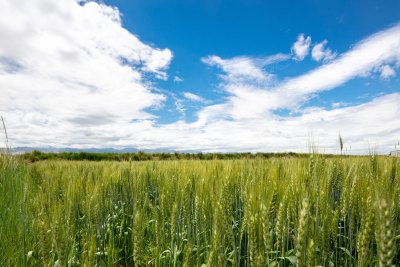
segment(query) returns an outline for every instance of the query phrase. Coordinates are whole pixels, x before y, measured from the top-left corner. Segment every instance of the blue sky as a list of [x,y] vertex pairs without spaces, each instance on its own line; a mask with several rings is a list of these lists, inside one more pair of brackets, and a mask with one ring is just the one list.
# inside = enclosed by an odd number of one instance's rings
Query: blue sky
[[250,1],[149,1],[106,0],[102,2],[66,0],[34,0],[22,5],[16,1],[0,2],[0,84],[3,96],[0,102],[0,112],[6,120],[13,146],[98,147],[192,150],[227,152],[232,151],[307,151],[311,142],[323,152],[338,153],[338,133],[343,137],[347,153],[368,153],[373,146],[381,153],[388,153],[400,140],[400,74],[400,1],[290,1],[286,2]]
[[[399,22],[400,18],[400,2],[396,1],[300,1],[163,1],[159,0],[139,1],[117,1],[104,1],[109,5],[116,6],[123,14],[123,25],[146,43],[154,43],[159,47],[171,49],[174,55],[168,72],[172,79],[157,82],[158,86],[178,94],[189,91],[217,103],[222,101],[223,93],[216,93],[219,81],[216,75],[217,69],[205,66],[200,59],[209,55],[217,55],[222,58],[230,58],[242,55],[260,57],[289,52],[298,35],[302,33],[312,37],[312,42],[317,43],[327,39],[329,47],[339,54],[347,51],[354,44],[366,37]],[[358,97],[364,94],[366,82],[368,85],[369,99],[383,90],[380,83],[361,80],[343,85],[338,90],[326,92],[309,103],[321,105],[330,108],[331,104],[336,102],[359,103]],[[285,62],[268,67],[269,71],[284,78],[296,76],[318,67],[319,63],[308,57],[300,62]],[[175,109],[173,99],[169,99],[166,104],[172,112],[166,116],[164,110],[157,112],[159,123],[171,123],[183,116]],[[192,107],[188,106],[183,118],[188,121],[197,120]],[[395,85],[398,79],[393,79],[383,84],[390,91],[400,90]],[[180,83],[174,82],[172,75],[185,79]]]

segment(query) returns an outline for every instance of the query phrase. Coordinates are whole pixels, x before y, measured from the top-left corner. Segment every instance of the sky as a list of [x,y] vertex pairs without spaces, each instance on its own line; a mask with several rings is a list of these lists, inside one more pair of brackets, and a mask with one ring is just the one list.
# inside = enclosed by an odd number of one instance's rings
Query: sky
[[6,123],[10,144],[14,147],[127,148],[214,152],[306,152],[314,145],[321,153],[340,153],[339,133],[343,139],[346,154],[390,153],[400,141],[400,1],[291,1],[159,0],[134,1],[121,0],[88,1],[66,0],[0,0],[0,112]]

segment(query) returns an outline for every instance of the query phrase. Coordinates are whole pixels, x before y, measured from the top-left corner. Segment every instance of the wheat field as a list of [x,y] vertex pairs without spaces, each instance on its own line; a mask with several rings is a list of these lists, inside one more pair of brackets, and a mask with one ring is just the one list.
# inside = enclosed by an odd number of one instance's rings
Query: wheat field
[[178,160],[137,162],[41,161],[28,165],[3,152],[0,163],[0,266],[378,266],[400,266],[399,244],[400,222],[400,163],[399,159],[377,156],[328,158],[315,152],[306,158],[235,160]]

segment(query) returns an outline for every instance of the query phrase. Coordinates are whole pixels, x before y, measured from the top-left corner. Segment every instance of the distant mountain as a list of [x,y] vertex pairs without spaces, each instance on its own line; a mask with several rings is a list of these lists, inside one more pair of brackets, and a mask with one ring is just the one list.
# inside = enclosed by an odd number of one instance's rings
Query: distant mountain
[[[31,152],[35,150],[40,151],[44,153],[48,153],[75,152],[75,153],[79,152],[102,153],[136,153],[139,151],[150,153],[174,153],[176,150],[165,148],[150,149],[146,149],[140,150],[136,148],[125,148],[121,149],[107,148],[67,148],[45,147],[16,147],[12,149],[12,154],[21,154]],[[196,153],[201,151],[194,151],[178,151],[181,153]]]

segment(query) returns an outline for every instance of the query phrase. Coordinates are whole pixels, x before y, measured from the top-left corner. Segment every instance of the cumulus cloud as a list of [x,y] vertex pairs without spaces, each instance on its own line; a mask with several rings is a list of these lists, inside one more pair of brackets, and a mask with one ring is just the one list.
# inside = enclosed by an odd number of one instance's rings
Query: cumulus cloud
[[296,60],[301,61],[309,54],[309,50],[311,43],[311,38],[309,35],[306,39],[304,34],[300,34],[297,39],[297,40],[293,45],[291,50],[294,55],[293,59],[294,58]]
[[337,54],[336,52],[334,53],[332,53],[331,49],[323,47],[327,44],[327,40],[324,40],[324,41],[315,45],[312,50],[312,57],[314,60],[319,62],[319,61],[323,60],[324,62],[329,61],[335,58]]
[[[134,120],[143,120],[155,117],[144,109],[159,107],[166,97],[154,89],[150,80],[143,78],[151,75],[156,78],[167,79],[166,71],[172,58],[171,50],[155,48],[143,43],[134,35],[122,27],[118,9],[94,2],[79,2],[68,0],[41,0],[23,1],[0,1],[1,14],[0,19],[0,84],[1,90],[0,111],[7,119],[11,136],[21,141],[20,137],[31,138],[33,144],[43,144],[42,137],[48,138],[49,142],[62,143],[65,135],[72,134],[81,128],[86,131],[91,127],[107,126],[111,127]],[[65,142],[75,142],[70,139]]]

